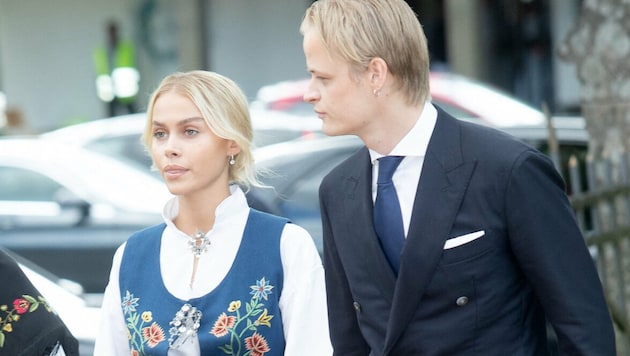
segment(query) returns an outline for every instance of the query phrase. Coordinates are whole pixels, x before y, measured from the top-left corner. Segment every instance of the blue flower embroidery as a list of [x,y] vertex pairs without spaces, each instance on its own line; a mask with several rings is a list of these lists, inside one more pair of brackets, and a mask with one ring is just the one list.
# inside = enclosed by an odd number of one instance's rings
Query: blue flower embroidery
[[138,305],[139,298],[134,298],[133,294],[132,293],[131,295],[129,291],[126,291],[126,294],[121,304],[122,304],[123,314],[127,314],[131,312],[135,312]]
[[256,285],[254,285],[250,286],[251,289],[250,294],[259,299],[261,298],[267,300],[267,296],[272,293],[273,286],[269,284],[268,283],[265,279],[265,277],[260,278],[262,279],[256,281]]

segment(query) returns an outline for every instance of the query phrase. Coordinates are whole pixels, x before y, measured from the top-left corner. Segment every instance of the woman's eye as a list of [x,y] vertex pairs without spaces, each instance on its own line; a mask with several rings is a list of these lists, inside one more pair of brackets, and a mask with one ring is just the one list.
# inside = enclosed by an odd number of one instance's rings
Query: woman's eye
[[161,138],[165,137],[166,133],[162,131],[157,131],[153,133],[153,137],[157,138]]
[[186,129],[185,132],[186,135],[191,136],[195,135],[200,132],[199,131],[192,129]]

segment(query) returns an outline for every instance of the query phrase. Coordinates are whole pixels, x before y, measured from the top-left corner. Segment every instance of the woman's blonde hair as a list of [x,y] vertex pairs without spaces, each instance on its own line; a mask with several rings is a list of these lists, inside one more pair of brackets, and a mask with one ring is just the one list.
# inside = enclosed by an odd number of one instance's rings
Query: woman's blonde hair
[[429,56],[426,37],[416,15],[404,0],[317,0],[307,9],[300,28],[302,34],[314,28],[321,37],[323,43],[331,56],[337,56],[349,63],[352,69],[351,75],[364,72],[372,58],[381,58],[387,63],[389,71],[395,78],[398,89],[402,90],[409,104],[418,105],[429,98]]
[[165,77],[151,96],[147,110],[147,122],[142,139],[147,149],[151,152],[153,126],[153,111],[156,100],[163,94],[169,92],[174,92],[190,99],[198,108],[211,131],[220,138],[234,141],[240,147],[240,152],[234,157],[235,163],[229,166],[229,179],[231,183],[237,183],[243,185],[247,188],[261,185],[256,177],[252,149],[253,131],[248,106],[247,98],[235,82],[228,78],[214,72],[197,70],[186,72],[177,72]]

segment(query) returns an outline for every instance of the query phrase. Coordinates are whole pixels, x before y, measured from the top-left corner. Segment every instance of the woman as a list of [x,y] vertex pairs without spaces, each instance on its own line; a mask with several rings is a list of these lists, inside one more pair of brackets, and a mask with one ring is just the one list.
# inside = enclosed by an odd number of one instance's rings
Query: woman
[[144,142],[173,197],[163,209],[164,223],[143,230],[133,235],[116,251],[108,285],[104,295],[101,331],[96,343],[95,355],[149,354],[154,355],[325,355],[333,353],[328,335],[323,267],[311,237],[304,229],[281,218],[250,209],[243,192],[236,183],[242,186],[258,185],[255,177],[251,150],[252,130],[246,97],[234,82],[218,74],[204,71],[171,74],[165,78],[150,99]]

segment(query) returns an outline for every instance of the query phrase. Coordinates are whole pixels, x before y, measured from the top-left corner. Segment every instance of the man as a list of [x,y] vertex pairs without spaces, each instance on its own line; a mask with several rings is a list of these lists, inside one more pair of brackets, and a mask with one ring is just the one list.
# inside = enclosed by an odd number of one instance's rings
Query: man
[[[320,191],[330,328],[335,355],[541,355],[547,353],[546,318],[556,331],[561,355],[615,355],[614,334],[601,283],[565,194],[563,181],[548,158],[536,150],[496,130],[457,120],[429,102],[429,61],[425,36],[415,14],[403,0],[318,0],[307,10],[301,27],[305,57],[311,80],[305,97],[323,122],[323,131],[329,135],[358,135],[366,146],[330,172],[321,183]],[[382,156],[404,156],[396,168],[386,167]],[[392,169],[394,190],[386,177],[379,177],[379,171]],[[379,200],[391,202],[398,198],[396,204],[382,209]],[[394,194],[381,193],[381,185]]]

